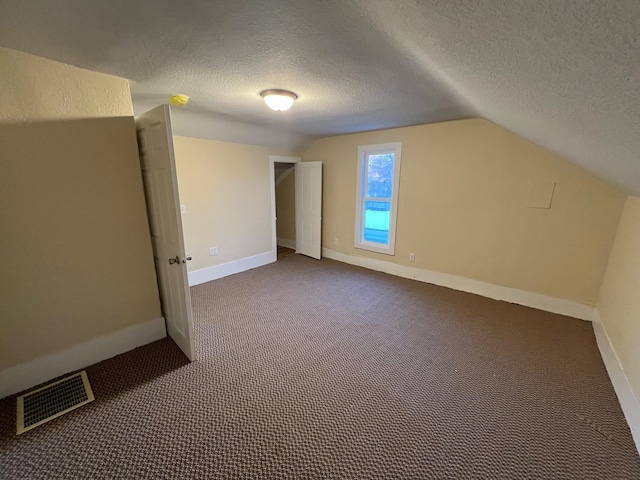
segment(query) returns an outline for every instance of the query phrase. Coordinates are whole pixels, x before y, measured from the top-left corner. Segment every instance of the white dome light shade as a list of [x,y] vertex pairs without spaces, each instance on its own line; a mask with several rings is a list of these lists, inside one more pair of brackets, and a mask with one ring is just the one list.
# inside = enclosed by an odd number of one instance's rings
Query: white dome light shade
[[260,93],[260,95],[264,100],[268,107],[275,111],[284,111],[289,109],[298,97],[295,93],[285,90],[270,89],[272,90],[266,90]]

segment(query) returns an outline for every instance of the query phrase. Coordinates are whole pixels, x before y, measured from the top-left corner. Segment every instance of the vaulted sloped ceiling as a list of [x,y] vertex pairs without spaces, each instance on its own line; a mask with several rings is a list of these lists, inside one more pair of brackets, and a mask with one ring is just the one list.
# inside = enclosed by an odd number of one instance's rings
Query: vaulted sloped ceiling
[[[484,117],[569,159],[634,194],[640,194],[640,0],[269,0],[142,0],[126,2],[95,0],[3,0],[0,4],[0,45],[130,79],[137,112],[166,101],[170,92],[190,94],[193,102],[176,113],[180,133],[302,149],[314,137],[477,116]],[[266,88],[288,88],[301,96],[291,110],[278,115],[265,107],[257,93]]]

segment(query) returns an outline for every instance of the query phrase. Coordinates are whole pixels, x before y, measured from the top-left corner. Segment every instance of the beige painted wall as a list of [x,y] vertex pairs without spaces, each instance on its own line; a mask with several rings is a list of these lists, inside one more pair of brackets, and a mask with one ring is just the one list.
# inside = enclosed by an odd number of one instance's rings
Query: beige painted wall
[[[174,136],[174,144],[178,178],[180,202],[186,206],[187,212],[182,218],[186,250],[194,259],[188,264],[189,272],[272,251],[270,166],[269,155],[297,155],[293,153],[279,151],[264,147],[185,137]],[[208,250],[213,246],[218,247],[218,255],[209,257]]]
[[640,197],[628,196],[620,220],[616,237],[600,292],[598,308],[602,323],[634,392],[636,398],[640,398]]
[[128,83],[125,79],[93,72],[32,55],[0,47],[0,124],[50,120],[133,116],[133,111]]
[[276,186],[276,204],[277,226],[277,237],[290,240],[295,242],[296,238],[295,221],[295,175],[292,171],[281,183]]
[[152,320],[161,316],[157,290],[127,80],[95,73],[6,49],[0,50],[0,226],[0,370],[136,324]]
[[[320,160],[324,162],[323,241],[325,246],[346,254],[355,254],[429,270],[448,273],[495,284],[595,305],[625,196],[613,187],[557,156],[486,120],[469,119],[319,139],[304,154],[304,161]],[[357,153],[358,145],[403,141],[395,257],[354,249]],[[552,209],[527,208],[532,187],[557,182]],[[415,263],[408,262],[409,252],[415,252]]]

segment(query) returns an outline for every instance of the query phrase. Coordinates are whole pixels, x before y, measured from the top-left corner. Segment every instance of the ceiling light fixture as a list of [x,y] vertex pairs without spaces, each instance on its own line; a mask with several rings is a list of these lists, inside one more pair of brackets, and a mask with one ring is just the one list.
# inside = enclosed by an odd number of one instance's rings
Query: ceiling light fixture
[[183,106],[187,104],[189,102],[190,98],[189,96],[182,94],[175,94],[170,97],[169,101],[172,105],[179,106]]
[[298,97],[296,94],[290,91],[277,89],[270,89],[261,92],[260,95],[264,100],[268,107],[275,111],[284,111],[289,109]]

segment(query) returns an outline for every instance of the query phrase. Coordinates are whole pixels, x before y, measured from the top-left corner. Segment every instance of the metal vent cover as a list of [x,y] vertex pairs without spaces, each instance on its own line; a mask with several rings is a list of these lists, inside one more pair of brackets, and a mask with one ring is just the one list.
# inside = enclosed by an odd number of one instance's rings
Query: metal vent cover
[[82,371],[21,396],[17,400],[17,431],[18,435],[90,402],[94,400],[93,393],[86,372]]

